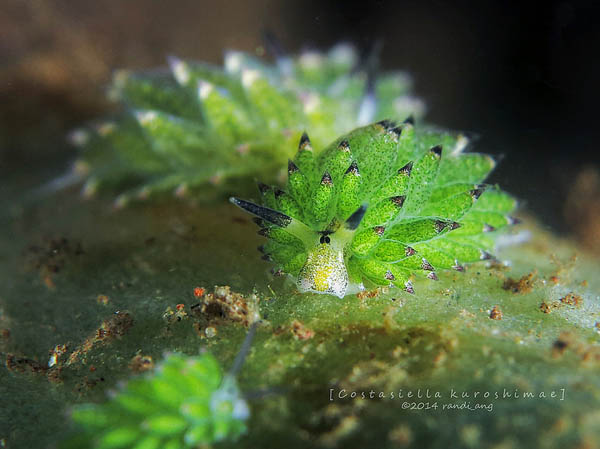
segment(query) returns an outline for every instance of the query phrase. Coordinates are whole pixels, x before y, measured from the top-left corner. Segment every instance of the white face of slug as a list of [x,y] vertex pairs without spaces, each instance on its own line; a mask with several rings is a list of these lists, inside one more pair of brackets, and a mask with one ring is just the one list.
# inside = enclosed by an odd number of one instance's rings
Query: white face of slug
[[307,261],[298,276],[297,282],[297,286],[300,292],[312,292],[322,294],[330,294],[342,298],[346,295],[349,281],[344,259],[343,248],[338,248],[332,243],[317,243],[314,247],[308,254]]

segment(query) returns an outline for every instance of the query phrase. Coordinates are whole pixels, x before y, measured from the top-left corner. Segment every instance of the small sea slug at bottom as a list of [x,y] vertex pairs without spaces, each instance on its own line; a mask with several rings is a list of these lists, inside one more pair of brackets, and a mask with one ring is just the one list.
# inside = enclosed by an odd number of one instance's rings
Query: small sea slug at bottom
[[482,183],[494,167],[494,160],[486,155],[464,151],[468,143],[466,137],[428,130],[417,130],[412,119],[400,124],[385,120],[355,130],[339,138],[317,155],[306,134],[302,136],[297,154],[288,164],[288,178],[286,190],[259,184],[262,205],[232,197],[232,203],[256,216],[255,221],[261,227],[260,234],[268,238],[267,243],[259,247],[265,259],[277,263],[277,270],[294,278],[299,291],[329,294],[341,297],[372,287],[395,285],[410,293],[414,292],[412,280],[419,275],[437,281],[437,270],[464,270],[464,264],[492,258],[496,235],[516,220],[509,215],[517,205],[515,199],[496,188]]
[[249,416],[249,408],[238,390],[233,374],[223,375],[218,363],[212,355],[206,353],[196,357],[174,354],[169,355],[153,374],[133,379],[107,403],[78,406],[72,413],[73,420],[85,431],[62,445],[63,449],[88,447],[97,449],[152,448],[171,449],[194,448],[224,440],[235,441],[246,432],[246,421]]

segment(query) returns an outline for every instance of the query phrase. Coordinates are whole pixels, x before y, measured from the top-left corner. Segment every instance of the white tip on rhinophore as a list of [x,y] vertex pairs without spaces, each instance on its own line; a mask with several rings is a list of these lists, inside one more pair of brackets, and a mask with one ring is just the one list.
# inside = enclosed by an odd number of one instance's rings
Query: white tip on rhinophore
[[376,111],[376,103],[375,94],[370,93],[365,95],[360,105],[357,120],[357,124],[360,126],[364,126],[372,122],[374,118]]
[[320,105],[321,101],[318,95],[310,93],[305,95],[301,96],[301,100],[303,104],[304,113],[308,114],[312,113],[317,110]]
[[144,186],[136,192],[136,197],[141,200],[145,200],[148,199],[151,192],[151,190],[148,186]]
[[84,185],[81,192],[82,197],[88,199],[94,196],[96,193],[98,189],[98,184],[99,184],[98,180],[94,178],[90,178]]
[[112,133],[116,128],[116,126],[114,122],[106,122],[99,124],[96,128],[96,129],[99,135],[104,137]]
[[243,56],[241,52],[233,51],[228,51],[225,55],[224,59],[224,63],[225,69],[228,73],[236,73],[240,72],[242,65],[242,60]]
[[68,141],[73,145],[80,147],[86,145],[89,140],[89,132],[84,129],[77,129],[68,134]]
[[294,66],[294,62],[292,58],[285,56],[287,57],[279,57],[276,62],[279,69],[281,73],[284,77],[289,77],[293,76]]
[[320,53],[315,51],[306,51],[300,55],[298,60],[300,65],[306,69],[316,69],[322,66],[324,60],[324,56]]
[[174,194],[175,196],[179,198],[183,198],[187,195],[189,188],[188,190],[188,186],[186,183],[182,183],[175,189]]
[[232,417],[239,420],[247,420],[250,415],[249,407],[243,399],[239,398],[234,401],[234,405],[232,413]]
[[501,235],[497,237],[495,249],[498,250],[503,248],[522,244],[530,241],[532,237],[532,233],[528,230],[524,230],[513,235]]
[[126,83],[130,76],[131,72],[128,70],[123,69],[119,69],[114,72],[113,77],[113,86],[119,89],[124,87]]
[[157,118],[157,113],[154,111],[150,110],[146,110],[144,111],[136,111],[135,114],[136,118],[141,125],[147,125],[149,124]]
[[457,155],[463,152],[463,151],[467,146],[469,142],[469,139],[465,136],[461,134],[458,137],[455,145],[451,152],[452,155]]
[[186,85],[190,79],[190,73],[187,64],[182,60],[174,56],[169,56],[167,59],[172,73],[178,83],[182,85]]
[[404,95],[395,99],[393,103],[395,109],[397,113],[401,116],[407,115],[409,113],[415,116],[419,117],[425,114],[426,108],[425,103],[420,99],[416,97],[408,95]]
[[347,65],[351,66],[355,64],[357,59],[356,49],[349,43],[341,43],[334,46],[329,52],[329,56],[333,61],[334,63],[342,65]]
[[198,95],[200,99],[205,100],[210,94],[213,90],[214,88],[213,84],[206,81],[200,80],[198,83]]
[[129,199],[126,195],[122,194],[117,197],[113,202],[113,208],[118,210],[123,208],[129,203]]
[[249,88],[260,76],[259,72],[256,70],[246,69],[242,71],[241,80],[242,80],[242,84],[245,88]]

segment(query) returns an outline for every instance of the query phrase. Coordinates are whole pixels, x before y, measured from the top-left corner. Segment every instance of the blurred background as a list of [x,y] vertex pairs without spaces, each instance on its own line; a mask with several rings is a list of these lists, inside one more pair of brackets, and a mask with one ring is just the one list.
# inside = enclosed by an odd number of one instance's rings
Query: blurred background
[[523,200],[529,210],[556,232],[573,232],[586,247],[600,251],[600,166],[598,112],[600,105],[600,27],[598,2],[557,1],[535,2],[490,1],[486,2],[388,1],[351,2],[247,0],[213,1],[181,0],[168,2],[144,0],[0,0],[0,174],[5,180],[13,174],[48,167],[60,174],[75,154],[64,138],[71,129],[111,110],[104,93],[114,68],[145,68],[163,65],[168,54],[220,63],[224,49],[232,48],[253,51],[262,44],[260,35],[266,28],[277,35],[288,52],[296,52],[307,47],[326,48],[344,39],[366,51],[379,38],[383,40],[382,69],[404,69],[414,77],[416,94],[424,99],[428,107],[427,121],[452,129],[465,131],[476,137],[475,149],[503,158],[492,179]]

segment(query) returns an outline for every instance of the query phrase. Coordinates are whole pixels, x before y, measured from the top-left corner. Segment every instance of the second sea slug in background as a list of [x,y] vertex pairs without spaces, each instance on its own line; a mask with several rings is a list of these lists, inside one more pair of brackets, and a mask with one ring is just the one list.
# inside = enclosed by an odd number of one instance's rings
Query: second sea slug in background
[[359,126],[388,117],[402,119],[410,115],[420,117],[424,110],[423,102],[410,95],[410,79],[402,72],[381,73],[377,76],[363,64],[352,46],[341,44],[324,53],[307,51],[296,57],[279,56],[272,65],[243,52],[231,51],[226,53],[223,67],[173,58],[169,58],[170,69],[141,72],[117,71],[109,95],[120,104],[121,110],[114,118],[74,132],[70,140],[82,148],[76,169],[86,180],[83,194],[90,195],[105,187],[121,193],[115,204],[122,205],[135,198],[144,199],[156,193],[171,192],[182,194],[191,189],[214,186],[216,192],[231,189],[244,191],[247,181],[259,176],[275,182],[280,168],[291,155],[289,151],[305,129],[309,129],[315,145],[324,146],[332,136],[343,134]]

